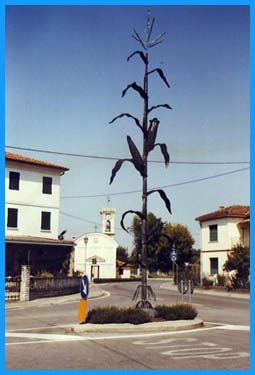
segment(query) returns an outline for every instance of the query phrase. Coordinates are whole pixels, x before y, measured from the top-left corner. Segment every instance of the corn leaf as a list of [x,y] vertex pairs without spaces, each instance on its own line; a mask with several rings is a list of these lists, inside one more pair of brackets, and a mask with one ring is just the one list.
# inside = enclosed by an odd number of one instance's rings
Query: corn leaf
[[128,159],[119,159],[116,163],[113,169],[112,170],[112,174],[110,180],[110,184],[112,183],[116,175],[116,174],[120,169],[124,161],[131,161],[132,163],[132,160]]
[[132,213],[137,215],[141,220],[145,219],[145,216],[139,211],[129,210],[125,212],[122,215],[122,216],[120,224],[123,229],[128,233],[130,232],[126,229],[126,228],[124,224],[124,219],[127,214]]
[[166,207],[170,214],[172,214],[171,209],[171,205],[170,201],[163,190],[159,189],[156,189],[152,190],[148,192],[147,191],[147,196],[148,196],[153,193],[156,192],[158,192],[160,196],[164,202],[166,206]]
[[143,89],[143,88],[136,84],[136,82],[132,82],[134,83],[127,85],[127,86],[122,92],[122,97],[124,97],[127,91],[131,88],[138,92],[143,99],[148,99],[148,96]]
[[162,80],[163,80],[165,84],[166,84],[169,89],[170,87],[170,86],[162,70],[163,69],[158,68],[156,69],[155,69],[147,73],[148,75],[154,72],[157,72]]
[[142,51],[138,51],[138,50],[132,53],[132,54],[128,56],[127,61],[131,60],[129,59],[131,58],[135,55],[138,54],[143,61],[145,65],[146,64],[148,63],[148,60]]
[[173,109],[172,108],[170,105],[166,104],[159,104],[161,105],[152,106],[152,107],[148,109],[148,115],[152,110],[162,107],[169,109]]
[[136,117],[133,116],[128,113],[123,113],[119,115],[112,119],[109,123],[110,124],[111,124],[116,121],[116,120],[125,116],[133,119],[138,127],[143,131],[143,129],[139,121]]
[[170,159],[167,149],[167,145],[163,143],[161,144],[162,143],[158,143],[154,145],[154,147],[159,146],[161,150],[161,152],[164,158],[166,168],[169,164]]

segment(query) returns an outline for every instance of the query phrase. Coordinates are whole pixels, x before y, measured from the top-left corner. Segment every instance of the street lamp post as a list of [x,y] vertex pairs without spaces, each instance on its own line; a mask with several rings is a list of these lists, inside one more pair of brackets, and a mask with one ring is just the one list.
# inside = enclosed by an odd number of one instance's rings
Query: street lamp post
[[85,254],[84,269],[84,273],[86,276],[86,254],[87,250],[88,238],[86,235],[84,238],[85,250]]

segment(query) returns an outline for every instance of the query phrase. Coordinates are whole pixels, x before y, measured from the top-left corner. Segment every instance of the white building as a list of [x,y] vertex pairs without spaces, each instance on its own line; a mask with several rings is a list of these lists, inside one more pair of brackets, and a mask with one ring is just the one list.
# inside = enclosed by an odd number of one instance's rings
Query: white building
[[223,273],[223,266],[227,259],[227,255],[235,245],[240,244],[249,247],[250,239],[250,206],[233,205],[228,207],[221,207],[216,211],[197,217],[196,219],[200,224],[200,239],[201,251],[200,256],[201,272],[201,276],[213,276]]
[[80,235],[75,241],[74,271],[78,271],[87,275],[90,280],[94,278],[116,278],[116,256],[118,244],[114,237],[114,233],[115,209],[111,208],[103,208],[101,211],[102,229],[102,233],[91,233]]
[[[6,162],[5,175],[5,221],[6,225],[5,229],[6,241],[6,259],[7,273],[13,272],[17,274],[22,263],[26,264],[29,262],[39,262],[41,253],[48,254],[50,258],[54,257],[59,258],[58,252],[62,251],[62,255],[73,246],[73,241],[66,241],[58,238],[59,234],[60,185],[60,177],[69,169],[62,166],[33,158],[10,152],[6,152],[5,157]],[[62,250],[58,249],[62,246]]]

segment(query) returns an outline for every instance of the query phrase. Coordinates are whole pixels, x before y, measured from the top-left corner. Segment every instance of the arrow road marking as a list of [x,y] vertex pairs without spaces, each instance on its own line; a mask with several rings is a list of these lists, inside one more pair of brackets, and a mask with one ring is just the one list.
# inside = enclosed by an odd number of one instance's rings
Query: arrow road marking
[[[233,359],[240,358],[249,357],[249,352],[239,352],[233,353],[232,348],[226,347],[220,347],[216,344],[211,342],[203,342],[196,338],[171,338],[167,339],[163,339],[156,341],[147,342],[146,340],[136,341],[131,344],[136,345],[140,345],[146,347],[144,348],[150,350],[153,348],[160,351],[160,354],[166,356],[170,356],[174,359],[188,359],[195,358],[218,359]],[[237,326],[237,329],[244,328],[241,326]],[[161,349],[165,349],[167,348],[169,349],[165,351],[161,351]],[[229,325],[227,329],[231,329],[231,325]],[[220,327],[224,329],[226,327]]]

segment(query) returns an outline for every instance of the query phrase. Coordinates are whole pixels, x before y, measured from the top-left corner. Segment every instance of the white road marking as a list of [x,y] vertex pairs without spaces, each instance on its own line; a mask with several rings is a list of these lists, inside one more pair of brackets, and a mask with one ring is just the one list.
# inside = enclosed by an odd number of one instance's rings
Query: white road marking
[[[187,330],[183,331],[179,331],[165,332],[153,333],[131,334],[114,335],[108,336],[97,336],[99,337],[93,336],[73,336],[66,334],[60,335],[48,334],[34,333],[10,332],[6,332],[5,337],[28,338],[32,338],[40,340],[48,340],[50,337],[50,341],[46,342],[56,342],[56,341],[60,342],[69,341],[70,337],[74,337],[70,341],[78,341],[101,340],[107,340],[131,338],[135,338],[152,337],[159,336],[174,335],[184,333],[194,333],[194,330]],[[196,329],[196,332],[199,331],[211,330],[211,328],[206,329]],[[14,345],[19,343],[6,343],[6,345]],[[40,341],[37,343],[43,343],[46,341]],[[24,345],[28,342],[24,341]]]
[[[194,330],[175,331],[167,332],[144,333],[136,334],[127,334],[104,336],[83,336],[63,334],[51,334],[18,332],[18,330],[12,331],[7,331],[5,335],[6,337],[15,338],[21,338],[39,340],[36,343],[55,342],[79,341],[100,340],[110,340],[132,338],[136,338],[157,337],[177,335],[214,330],[217,329],[224,329],[225,326],[214,326],[216,327],[202,328],[198,328]],[[239,330],[248,331],[248,326],[236,326],[228,325],[225,328],[230,330],[232,326],[234,331],[238,327]],[[163,344],[177,339],[177,337],[173,339],[165,339],[157,341],[156,344]],[[147,345],[153,345],[156,343],[154,342],[137,341],[136,343],[138,346],[140,342]],[[53,329],[59,328],[70,327],[74,325],[54,326]],[[11,343],[6,343],[6,345],[18,345],[22,342],[13,342]],[[198,339],[192,338],[187,338],[188,342],[192,342]],[[35,342],[24,341],[23,344],[28,344],[32,343],[35,344]],[[40,328],[31,328],[27,330],[41,329]],[[49,329],[52,327],[40,327]],[[182,338],[178,338],[179,341],[184,339]]]
[[7,332],[6,335],[6,337],[25,338],[46,340],[59,341],[76,341],[80,339],[80,337],[78,336],[67,335],[53,334],[49,334],[29,333],[25,333],[11,332]]
[[246,331],[250,331],[250,326],[236,325],[222,325],[224,326],[214,327],[218,329],[229,330],[233,330]]
[[8,332],[15,332],[22,331],[20,332],[27,331],[39,330],[46,329],[54,329],[69,328],[74,326],[74,324],[67,324],[65,325],[48,326],[36,327],[20,328],[18,329],[8,330]]
[[107,298],[112,295],[111,294],[111,293],[107,291],[103,290],[104,294],[104,295],[97,297],[90,298],[92,299],[90,300],[96,299],[97,300]]

